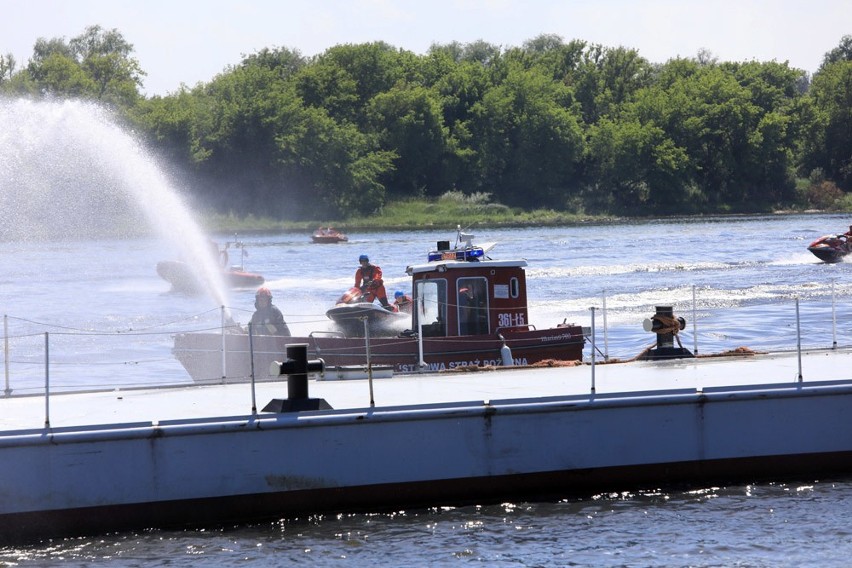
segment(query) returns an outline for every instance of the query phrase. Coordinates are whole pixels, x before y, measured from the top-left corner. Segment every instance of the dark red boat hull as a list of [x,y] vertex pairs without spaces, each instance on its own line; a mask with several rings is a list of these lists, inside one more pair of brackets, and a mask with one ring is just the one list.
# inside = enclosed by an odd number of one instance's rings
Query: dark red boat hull
[[[573,325],[541,330],[505,330],[501,333],[505,341],[495,336],[429,337],[423,339],[423,358],[426,370],[441,371],[471,366],[478,367],[503,366],[503,344],[509,348],[513,365],[531,365],[549,360],[570,361],[582,360],[584,341],[582,327]],[[248,336],[244,334],[186,333],[175,336],[173,353],[196,382],[215,382],[223,379],[236,381],[251,378],[251,365]],[[297,343],[308,344],[308,358],[322,358],[328,367],[362,366],[367,363],[365,338],[329,336],[297,337],[257,336],[252,338],[255,380],[269,379],[268,370],[273,361],[282,361],[287,344]],[[417,337],[378,337],[369,339],[371,365],[391,366],[396,374],[415,373],[421,369]],[[223,346],[225,350],[224,367],[222,354]]]

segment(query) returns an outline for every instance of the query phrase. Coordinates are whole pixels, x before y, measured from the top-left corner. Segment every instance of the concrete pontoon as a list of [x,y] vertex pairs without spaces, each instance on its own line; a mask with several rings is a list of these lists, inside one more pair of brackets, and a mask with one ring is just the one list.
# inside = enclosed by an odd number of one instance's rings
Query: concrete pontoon
[[150,526],[163,527],[232,522],[320,512],[488,502],[495,500],[560,496],[670,484],[834,474],[852,471],[852,437],[847,430],[852,408],[852,351],[822,350],[812,352],[652,361],[567,367],[503,369],[416,375],[371,380],[308,381],[304,395],[327,402],[331,410],[271,413],[256,409],[292,393],[288,382],[177,386],[41,396],[13,396],[0,400],[0,478],[4,479],[0,504],[0,532],[7,541]]

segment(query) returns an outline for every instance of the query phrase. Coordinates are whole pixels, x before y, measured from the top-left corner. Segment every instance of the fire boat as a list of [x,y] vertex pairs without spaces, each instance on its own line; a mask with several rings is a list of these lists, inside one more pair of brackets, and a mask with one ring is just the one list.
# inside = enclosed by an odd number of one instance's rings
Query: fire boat
[[486,255],[494,245],[478,246],[471,243],[474,237],[459,230],[455,245],[451,247],[449,241],[439,241],[424,262],[407,266],[406,272],[411,278],[414,306],[409,328],[392,337],[371,337],[368,329],[359,337],[337,331],[316,331],[302,337],[290,337],[248,334],[240,325],[223,325],[219,332],[189,332],[176,335],[173,353],[196,382],[247,380],[257,373],[267,374],[271,364],[282,357],[288,344],[307,344],[309,357],[323,359],[327,369],[362,368],[379,365],[400,374],[457,369],[461,367],[521,366],[540,364],[549,361],[582,361],[585,339],[584,330],[580,325],[563,323],[547,328],[537,328],[529,322],[525,272],[526,260],[495,260]]

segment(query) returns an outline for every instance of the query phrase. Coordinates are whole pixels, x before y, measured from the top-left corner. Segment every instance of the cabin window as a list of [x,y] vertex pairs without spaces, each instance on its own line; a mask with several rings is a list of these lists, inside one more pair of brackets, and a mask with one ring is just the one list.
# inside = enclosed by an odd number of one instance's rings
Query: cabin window
[[456,305],[458,313],[458,335],[480,335],[489,333],[490,327],[488,313],[488,282],[486,278],[477,277],[475,278],[459,278],[456,282]]
[[520,294],[520,288],[519,279],[516,277],[511,277],[509,285],[511,298],[518,298]]
[[422,321],[422,336],[427,337],[442,337],[447,335],[446,330],[447,280],[421,280],[416,283],[415,296],[414,324],[417,329]]

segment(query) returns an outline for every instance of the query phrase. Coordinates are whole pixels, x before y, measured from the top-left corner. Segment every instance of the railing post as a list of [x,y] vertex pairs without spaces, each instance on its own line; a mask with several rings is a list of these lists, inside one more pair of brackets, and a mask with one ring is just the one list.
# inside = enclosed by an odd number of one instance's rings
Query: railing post
[[591,339],[592,343],[591,350],[591,393],[594,394],[595,392],[595,376],[596,348],[595,335],[596,337],[595,328],[595,307],[591,307]]
[[222,370],[221,375],[222,383],[224,383],[227,375],[226,371],[227,357],[225,325],[226,325],[226,316],[225,305],[220,306],[221,318],[220,328],[221,334],[222,351],[221,358],[222,365],[221,370]]
[[9,373],[9,347],[8,324],[8,316],[4,313],[4,360],[5,382],[5,388],[4,392],[6,397],[10,397],[11,393]]
[[604,360],[607,361],[609,360],[608,347],[608,332],[607,319],[606,296],[606,291],[604,288],[602,296],[602,313],[603,319],[604,339],[605,343],[604,356]]
[[832,345],[832,349],[836,349],[837,347],[836,317],[835,296],[835,282],[836,278],[831,280],[832,308],[832,334],[833,340]]
[[424,314],[423,293],[422,295],[423,288],[422,286],[417,296],[417,302],[418,304],[416,308],[418,310],[417,314],[418,328],[417,338],[418,342],[419,368],[420,372],[426,370],[427,365],[424,359],[423,332],[423,322],[422,322]]
[[797,296],[795,300],[796,310],[796,322],[797,344],[798,368],[798,382],[803,382],[802,365],[801,340],[800,318],[799,299]]
[[50,392],[49,385],[50,387],[49,376],[49,332],[45,332],[45,428],[50,428],[49,407]]
[[255,370],[253,351],[253,326],[251,322],[247,323],[248,331],[249,345],[251,388],[252,410],[252,414],[257,414],[256,399]]
[[692,290],[692,310],[693,332],[693,336],[694,346],[693,353],[696,357],[698,355],[697,326],[697,312],[696,291],[696,287],[693,283]]
[[367,316],[362,318],[364,328],[366,357],[367,371],[369,388],[370,404],[370,408],[375,406],[374,398],[373,379],[371,361],[370,341],[369,324]]

